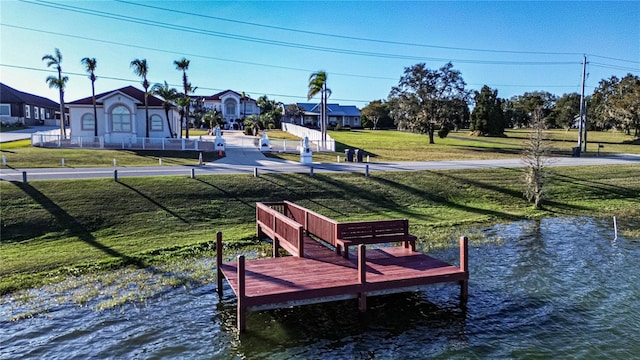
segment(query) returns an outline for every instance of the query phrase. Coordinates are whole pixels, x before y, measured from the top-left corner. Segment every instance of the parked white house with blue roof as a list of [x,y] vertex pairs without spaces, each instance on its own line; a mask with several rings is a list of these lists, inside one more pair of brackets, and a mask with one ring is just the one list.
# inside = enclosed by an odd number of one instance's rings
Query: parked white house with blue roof
[[[329,126],[335,126],[339,124],[344,127],[346,126],[354,128],[358,128],[361,127],[361,116],[360,111],[356,106],[350,105],[327,104],[327,113]],[[283,117],[283,121],[304,126],[319,127],[319,124],[321,105],[316,103],[296,103],[300,108],[304,109],[304,115],[300,118],[295,119]]]

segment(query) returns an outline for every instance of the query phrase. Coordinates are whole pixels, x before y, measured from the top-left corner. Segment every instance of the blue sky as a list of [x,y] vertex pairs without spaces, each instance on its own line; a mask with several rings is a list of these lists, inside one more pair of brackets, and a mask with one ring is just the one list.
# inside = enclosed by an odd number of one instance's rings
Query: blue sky
[[184,56],[191,60],[188,76],[198,95],[210,95],[229,88],[257,98],[262,95],[285,103],[306,102],[308,77],[313,71],[324,70],[328,75],[328,87],[333,91],[330,101],[362,107],[372,100],[386,98],[406,67],[422,62],[435,70],[450,61],[462,74],[470,89],[479,89],[486,84],[498,90],[499,96],[507,98],[529,91],[544,90],[559,95],[580,90],[583,53],[588,57],[586,93],[590,95],[601,79],[633,73],[640,74],[640,2],[531,2],[511,1],[499,2],[361,1],[351,2],[147,1],[75,1],[69,2],[0,0],[0,81],[15,88],[57,100],[57,91],[46,86],[45,79],[50,74],[41,58],[59,48],[63,56],[63,70],[70,78],[65,96],[67,102],[91,95],[90,83],[80,63],[82,57],[95,57],[98,62],[96,92],[102,92],[129,85],[142,86],[128,65],[135,58],[148,59],[150,83],[166,81],[180,89],[181,75],[172,62]]

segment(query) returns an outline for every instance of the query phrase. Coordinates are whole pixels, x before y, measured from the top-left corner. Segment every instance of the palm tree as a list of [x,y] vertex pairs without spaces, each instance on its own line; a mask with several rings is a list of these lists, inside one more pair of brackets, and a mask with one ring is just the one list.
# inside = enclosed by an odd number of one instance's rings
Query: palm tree
[[157,83],[151,88],[151,92],[156,95],[163,99],[163,106],[170,135],[173,139],[174,136],[169,118],[169,112],[172,106],[171,102],[176,100],[179,96],[178,91],[174,88],[170,88],[167,82],[165,80],[163,84]]
[[61,72],[61,66],[62,56],[59,49],[55,48],[55,55],[47,54],[42,57],[42,61],[47,61],[47,67],[55,66],[57,70],[58,74],[57,79],[52,76],[47,77],[46,81],[49,85],[50,88],[56,88],[59,90],[60,104],[60,117],[61,135],[63,138],[66,137],[65,125],[65,114],[64,93],[64,89],[68,80],[67,76],[62,77]]
[[[186,72],[191,61],[183,57],[182,59],[174,61],[177,70],[181,70],[183,73],[183,78],[184,96],[188,98],[189,90],[190,83],[189,85]],[[189,138],[189,111],[190,103],[187,103],[185,111],[187,119],[186,128],[186,135],[185,133],[186,138]]]
[[150,84],[147,79],[148,67],[146,59],[135,59],[130,63],[130,67],[134,69],[133,70],[134,74],[138,76],[143,78],[142,84],[145,91],[144,97],[145,107],[146,129],[146,138],[149,138],[150,134],[150,127],[148,109],[148,89]]
[[97,111],[95,93],[95,80],[96,82],[95,70],[97,66],[97,60],[94,58],[90,58],[86,57],[81,60],[81,62],[85,67],[85,71],[90,74],[89,78],[90,78],[92,85],[92,96],[94,115],[94,136],[97,137],[98,135],[98,130]]
[[[178,96],[175,102],[180,108],[180,121],[181,127],[186,114],[187,118],[187,123],[188,121],[188,114],[189,113],[185,113],[185,109],[187,109],[189,105],[190,101],[189,97],[183,94],[178,94]],[[188,133],[188,123],[187,125],[187,135]]]
[[319,93],[321,94],[321,109],[320,124],[322,139],[323,146],[326,146],[326,133],[327,129],[326,108],[327,97],[331,95],[331,90],[326,87],[327,75],[325,71],[318,71],[311,74],[309,78],[308,90],[308,101],[313,97]]

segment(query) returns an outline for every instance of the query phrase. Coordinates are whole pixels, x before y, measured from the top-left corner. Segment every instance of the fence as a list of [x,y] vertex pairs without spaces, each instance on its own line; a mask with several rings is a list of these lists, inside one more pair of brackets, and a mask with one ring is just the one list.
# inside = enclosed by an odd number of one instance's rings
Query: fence
[[289,123],[282,122],[281,126],[283,131],[285,131],[301,138],[307,137],[312,144],[312,148],[316,148],[318,152],[319,151],[335,151],[335,140],[328,135],[326,135],[326,142],[323,146],[322,141],[322,135],[320,131]]
[[177,138],[136,138],[114,142],[105,141],[104,137],[61,137],[59,133],[51,132],[38,132],[31,135],[31,142],[32,146],[55,148],[83,148],[106,149],[124,149],[147,150],[189,150],[210,151],[214,151],[214,142],[209,140]]

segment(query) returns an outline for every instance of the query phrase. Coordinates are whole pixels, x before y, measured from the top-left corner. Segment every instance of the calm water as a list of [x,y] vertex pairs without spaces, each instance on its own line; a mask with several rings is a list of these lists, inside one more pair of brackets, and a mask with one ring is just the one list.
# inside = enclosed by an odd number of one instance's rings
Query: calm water
[[[484,229],[485,241],[473,243],[470,252],[470,296],[467,308],[462,310],[457,301],[459,287],[452,285],[437,285],[422,292],[369,298],[369,312],[363,316],[358,314],[355,300],[249,314],[248,323],[249,332],[239,337],[235,330],[235,300],[230,289],[226,289],[224,298],[219,301],[213,284],[196,288],[178,288],[145,302],[104,311],[64,304],[57,306],[48,314],[15,322],[7,321],[12,311],[6,303],[0,307],[0,358],[54,358],[67,359],[112,358],[144,359],[149,358],[350,359],[499,358],[632,358],[640,355],[640,239],[614,238],[611,222],[578,217],[574,219],[550,219],[539,222],[521,222]],[[433,253],[438,257],[457,263],[457,248]]]

